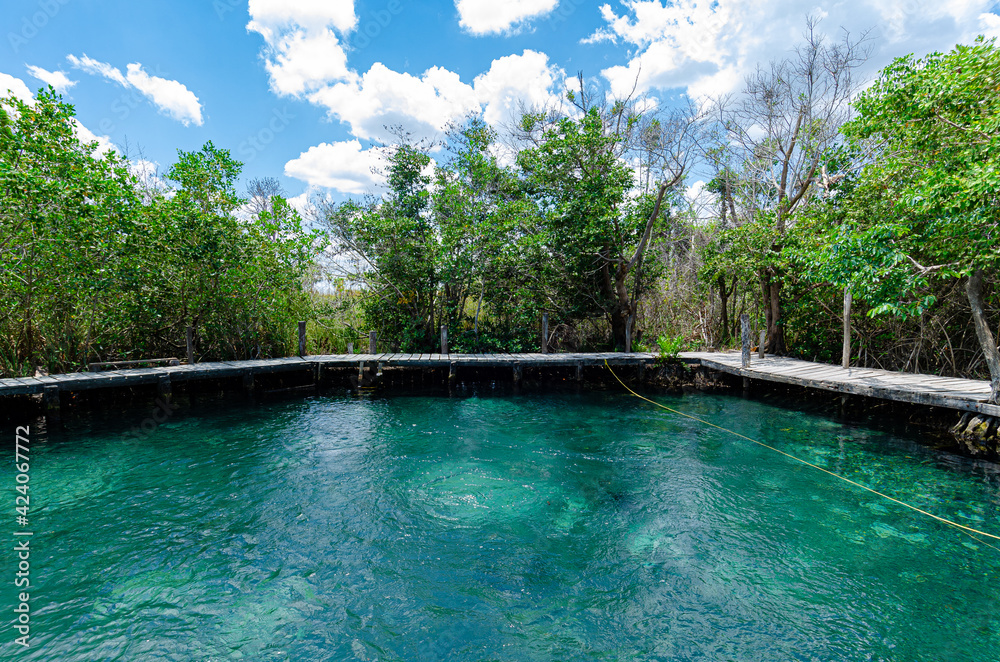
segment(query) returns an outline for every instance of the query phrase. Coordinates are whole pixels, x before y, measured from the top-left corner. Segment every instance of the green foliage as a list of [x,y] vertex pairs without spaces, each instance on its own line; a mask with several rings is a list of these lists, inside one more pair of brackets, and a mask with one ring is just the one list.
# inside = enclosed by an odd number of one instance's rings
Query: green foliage
[[82,144],[76,136],[72,108],[50,90],[42,90],[32,105],[10,97],[0,101],[0,304],[3,314],[0,359],[5,374],[26,374],[41,365],[53,371],[76,369],[91,361],[183,355],[186,325],[196,326],[199,358],[246,358],[261,354],[284,355],[293,343],[294,325],[309,309],[302,283],[320,245],[317,237],[303,230],[299,216],[283,199],[275,198],[269,210],[247,219],[238,213],[243,202],[234,190],[241,165],[209,142],[198,152],[182,152],[167,176],[177,185],[169,190],[145,190],[116,153],[97,154],[96,144]]
[[662,363],[672,363],[679,361],[679,353],[684,350],[687,342],[683,336],[669,337],[661,334],[657,339],[657,344],[659,348],[659,353],[658,360]]
[[[889,214],[885,217],[869,219],[850,228],[861,241],[867,231],[889,254],[878,263],[894,270],[918,270],[925,276],[948,278],[964,275],[976,268],[993,270],[1000,266],[1000,242],[995,241],[1000,224],[1000,51],[994,41],[980,38],[971,46],[958,46],[947,54],[934,53],[920,60],[910,56],[896,59],[854,103],[859,115],[844,129],[848,137],[859,147],[873,144],[879,148],[874,159],[864,168],[857,205],[876,199]],[[919,287],[924,281],[917,279],[912,284]],[[921,271],[919,266],[936,268]]]
[[366,325],[404,351],[430,351],[439,346],[438,327],[448,325],[450,346],[457,351],[526,350],[532,346],[543,297],[537,289],[541,246],[534,233],[538,211],[525,194],[523,185],[511,170],[499,164],[494,152],[496,135],[483,121],[472,121],[451,137],[452,159],[436,168],[433,179],[425,173],[430,160],[426,146],[401,143],[387,151],[389,193],[382,199],[360,203],[352,201],[326,209],[325,220],[343,256],[361,261],[364,285],[359,294]]

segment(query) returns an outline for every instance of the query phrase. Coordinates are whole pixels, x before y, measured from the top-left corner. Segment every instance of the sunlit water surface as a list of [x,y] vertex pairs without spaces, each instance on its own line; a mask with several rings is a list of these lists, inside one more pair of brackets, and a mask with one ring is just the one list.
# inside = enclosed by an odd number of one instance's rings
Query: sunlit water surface
[[[121,437],[122,424],[34,435],[32,457],[33,640],[23,660],[996,660],[1000,659],[1000,553],[955,530],[753,444],[616,393],[481,397],[315,398],[257,406],[226,406],[204,415],[181,410],[141,441]],[[659,400],[724,425],[940,515],[985,530],[1000,532],[1000,486],[994,465],[954,458],[891,435],[734,397],[693,395]],[[13,584],[4,579],[3,648],[11,654]],[[13,499],[12,462],[5,462],[1,477]],[[3,561],[13,577],[13,552]]]

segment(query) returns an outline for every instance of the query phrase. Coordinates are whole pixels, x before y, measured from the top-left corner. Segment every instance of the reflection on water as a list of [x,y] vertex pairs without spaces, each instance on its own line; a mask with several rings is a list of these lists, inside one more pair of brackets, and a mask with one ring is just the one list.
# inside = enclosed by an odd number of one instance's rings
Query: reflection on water
[[[23,660],[556,660],[991,660],[1000,652],[1000,553],[957,531],[737,438],[617,394],[555,394],[488,398],[398,397],[370,400],[316,398],[255,408],[240,406],[201,416],[181,411],[144,440],[122,438],[120,424],[36,439],[32,467],[34,644]],[[1000,532],[1000,482],[992,466],[934,452],[898,437],[741,399],[700,395],[664,401],[959,522]],[[0,627],[7,643],[14,637],[9,618]],[[15,596],[9,587],[3,596],[8,614]],[[9,461],[0,480],[14,484]]]

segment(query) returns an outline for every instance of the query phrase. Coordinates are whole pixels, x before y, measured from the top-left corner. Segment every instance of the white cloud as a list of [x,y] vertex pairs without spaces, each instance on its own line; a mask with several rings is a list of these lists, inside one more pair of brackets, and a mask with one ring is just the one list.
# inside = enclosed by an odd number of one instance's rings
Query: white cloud
[[332,81],[350,80],[356,75],[348,69],[346,52],[332,30],[327,29],[317,33],[310,33],[303,30],[298,30],[283,35],[273,43],[270,56],[265,65],[271,77],[271,87],[277,94],[294,96],[313,91]]
[[270,75],[271,89],[278,95],[297,96],[314,91],[327,84],[353,79],[356,75],[347,68],[347,58],[341,37],[355,28],[357,21],[352,0],[302,0],[294,3],[283,0],[249,0],[249,11],[251,19],[247,26],[248,31],[258,32],[265,40],[265,66]]
[[560,69],[549,64],[547,55],[526,49],[522,54],[506,56],[493,61],[489,70],[476,78],[471,85],[462,82],[458,74],[440,67],[432,67],[419,76],[394,71],[377,62],[363,75],[344,82],[322,88],[309,96],[310,101],[328,109],[331,116],[346,122],[355,138],[391,141],[392,135],[385,127],[401,126],[418,138],[435,138],[451,122],[460,122],[470,115],[482,115],[486,121],[494,125],[510,120],[523,107],[555,106],[561,102],[566,74]]
[[602,70],[615,95],[627,95],[634,85],[639,93],[652,89],[684,89],[693,97],[737,92],[745,77],[758,65],[788,56],[794,46],[802,42],[806,13],[823,18],[819,29],[838,39],[843,27],[855,35],[874,28],[874,51],[866,72],[871,74],[890,62],[893,57],[913,51],[920,55],[935,50],[948,50],[956,43],[970,41],[979,32],[1000,28],[996,13],[990,11],[991,0],[912,0],[902,3],[897,0],[872,0],[866,3],[839,3],[810,7],[793,0],[775,0],[765,4],[731,0],[679,0],[666,4],[655,0],[623,0],[624,11],[620,16],[607,4],[600,9],[606,24],[583,42],[608,41],[627,44],[636,50],[627,63]]
[[324,29],[331,26],[342,33],[352,30],[357,23],[353,0],[249,0],[248,9],[251,20],[248,29],[259,32],[268,40],[275,31],[296,26],[308,29]]
[[33,94],[24,82],[19,78],[0,72],[0,97],[6,97],[12,95],[20,100],[28,103],[33,102],[34,98]]
[[473,87],[462,82],[457,74],[439,67],[431,67],[419,77],[390,70],[381,63],[376,63],[362,76],[352,81],[341,83],[322,89],[310,96],[312,101],[329,109],[332,115],[349,124],[352,135],[364,139],[386,139],[390,136],[384,127],[400,125],[418,137],[433,136],[450,122],[462,120],[467,114],[480,112],[481,108]]
[[186,126],[192,123],[199,126],[203,124],[202,107],[196,95],[180,82],[150,75],[143,70],[139,63],[129,63],[127,67],[126,81],[152,101],[159,109]]
[[26,65],[30,75],[48,85],[52,86],[58,94],[64,94],[71,87],[76,85],[77,81],[73,81],[69,79],[65,72],[59,71],[48,71],[40,67],[31,65]]
[[547,54],[526,49],[521,55],[510,55],[494,60],[487,72],[476,77],[474,87],[478,100],[484,105],[483,116],[488,123],[495,125],[517,118],[522,107],[533,108],[558,106],[562,102],[563,82],[566,78],[565,71],[549,65]]
[[555,9],[559,0],[456,0],[455,6],[459,13],[460,25],[473,34],[479,35],[510,32],[521,26],[528,20],[546,15]]
[[66,57],[74,67],[90,74],[102,76],[126,88],[134,88],[150,100],[160,111],[187,126],[193,123],[198,126],[203,125],[202,106],[197,96],[180,82],[152,75],[143,70],[142,65],[138,63],[127,64],[126,74],[109,64],[92,59],[85,54],[79,58],[71,54]]
[[993,13],[982,13],[979,17],[980,32],[988,38],[994,37],[1000,39],[1000,15]]
[[333,189],[348,194],[359,194],[372,193],[383,184],[383,178],[374,172],[382,167],[382,159],[380,151],[376,149],[363,149],[358,139],[340,142],[324,143],[312,147],[285,165],[285,174],[305,182],[312,188],[319,187]]
[[100,62],[89,57],[85,54],[79,58],[71,54],[66,57],[72,66],[88,74],[102,76],[119,84],[125,87],[129,87],[125,77],[120,70],[107,63]]

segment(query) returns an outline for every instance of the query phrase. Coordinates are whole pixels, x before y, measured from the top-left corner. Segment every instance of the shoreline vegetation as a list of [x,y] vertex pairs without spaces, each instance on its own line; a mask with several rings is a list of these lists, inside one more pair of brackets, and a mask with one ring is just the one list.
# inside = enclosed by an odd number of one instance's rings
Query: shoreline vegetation
[[[1000,316],[1000,91],[1000,47],[985,38],[943,53],[898,58],[869,85],[858,75],[871,49],[868,36],[825,39],[810,21],[804,40],[786,60],[760,65],[737,97],[662,107],[645,98],[612,99],[581,77],[560,108],[526,109],[518,125],[500,129],[471,117],[434,144],[396,130],[397,141],[384,147],[384,195],[343,201],[316,198],[302,213],[288,204],[276,179],[254,180],[240,193],[241,164],[210,141],[197,151],[182,151],[161,178],[132,156],[79,141],[73,108],[48,87],[29,104],[10,95],[0,101],[0,377],[77,371],[92,363],[185,355],[185,328],[195,328],[196,360],[252,359],[295,354],[297,320],[308,320],[309,353],[339,353],[374,329],[390,351],[433,351],[446,325],[452,352],[536,351],[540,316],[548,314],[549,345],[554,351],[661,350],[734,347],[742,314],[764,333],[767,352],[819,361],[991,380],[994,404],[1000,400],[1000,358],[994,333]],[[696,203],[687,194],[695,177],[707,182]]]

